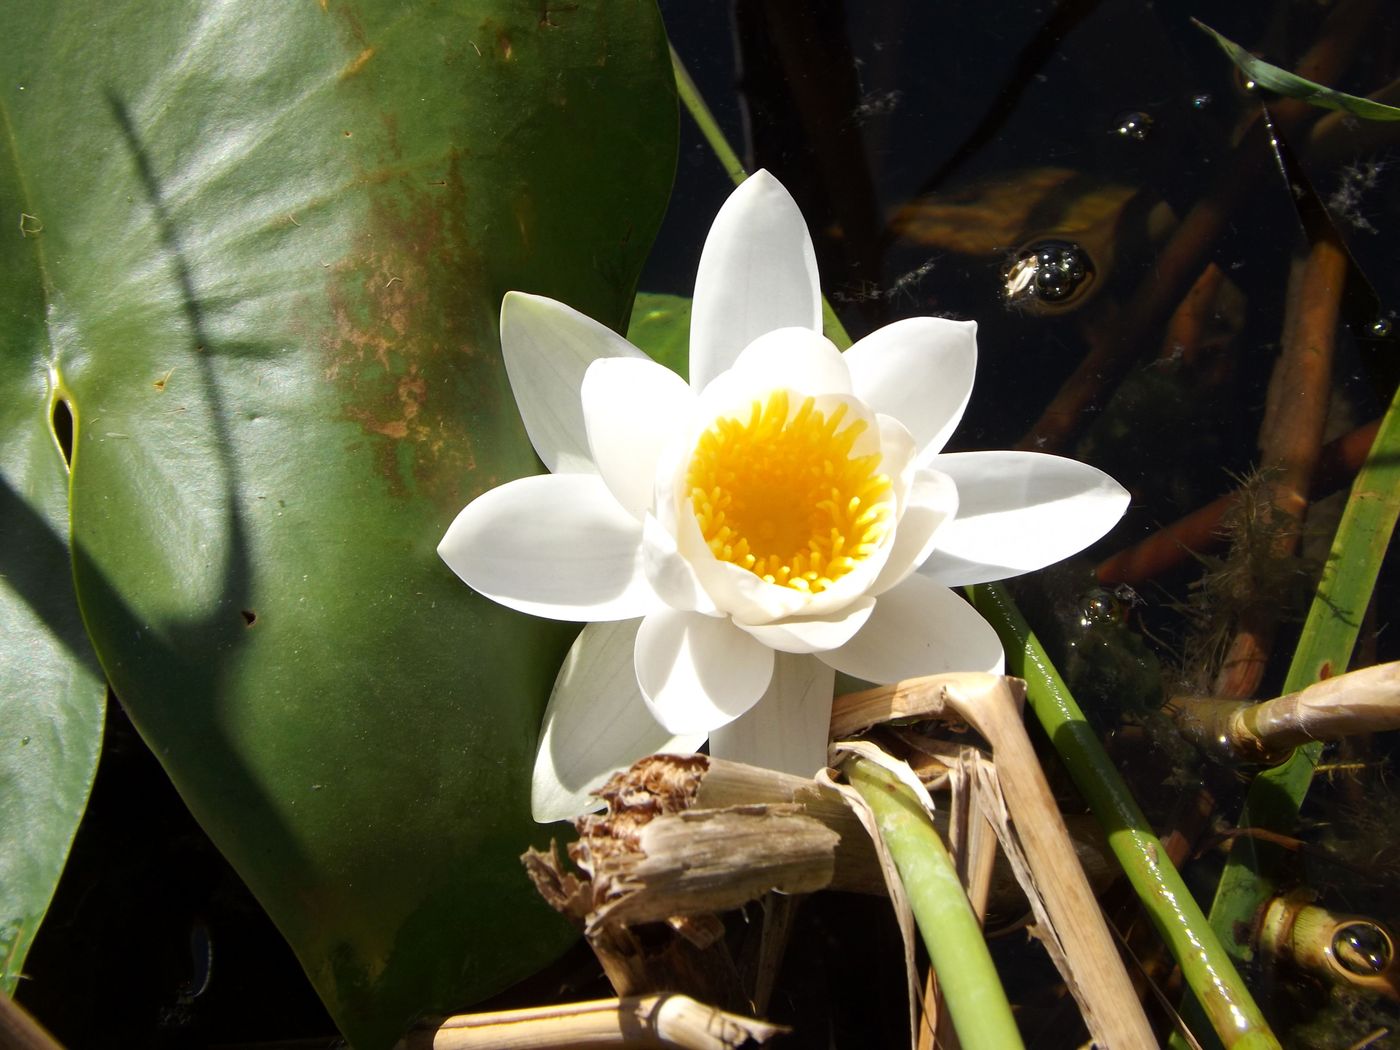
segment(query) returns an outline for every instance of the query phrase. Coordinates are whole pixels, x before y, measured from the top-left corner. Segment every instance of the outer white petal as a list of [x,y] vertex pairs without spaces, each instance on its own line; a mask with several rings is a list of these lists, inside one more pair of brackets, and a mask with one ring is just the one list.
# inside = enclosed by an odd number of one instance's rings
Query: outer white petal
[[614,358],[597,360],[588,367],[583,380],[581,397],[588,442],[594,464],[620,504],[640,520],[652,506],[658,457],[672,432],[687,429],[696,399],[687,383],[671,370],[650,360]]
[[889,557],[869,592],[874,595],[880,595],[901,583],[928,558],[942,534],[940,530],[955,518],[959,504],[959,495],[955,484],[951,478],[937,470],[924,469],[917,471],[907,496],[904,511],[899,520]]
[[855,393],[876,411],[900,419],[915,437],[923,464],[944,446],[961,419],[971,393],[977,358],[976,323],[929,317],[904,319],[879,329],[852,345],[845,354]]
[[829,723],[834,687],[834,671],[814,657],[779,653],[776,659],[773,677],[768,689],[758,703],[741,717],[710,733],[710,752],[715,757],[809,777],[826,765]]
[[842,353],[820,332],[800,327],[786,327],[772,330],[759,336],[742,350],[732,367],[716,379],[715,383],[733,383],[742,388],[738,395],[745,400],[765,396],[774,389],[786,388],[807,395],[852,394],[850,373]]
[[690,338],[690,382],[698,390],[728,368],[748,343],[772,329],[795,326],[821,330],[821,300],[816,259],[808,229],[798,207],[786,190],[766,171],[756,172],[732,193],[715,218],[703,250],[695,283]]
[[675,734],[707,732],[729,722],[749,709],[765,691],[772,676],[774,652],[738,629],[730,620],[665,609],[647,615],[638,632],[634,656],[635,675],[654,718]]
[[513,291],[506,294],[502,303],[500,329],[503,355],[509,381],[530,440],[543,463],[553,473],[594,471],[584,421],[580,392],[586,370],[593,361],[607,357],[645,358],[644,354],[610,329],[560,302],[544,297]]
[[519,611],[555,619],[586,621],[625,619],[640,616],[660,605],[645,577],[641,556],[642,525],[617,503],[599,476],[590,474],[538,475],[513,481],[484,493],[459,513],[439,545],[438,553],[463,581],[488,598]]
[[1031,452],[991,451],[939,455],[929,464],[955,479],[960,500],[957,517],[940,531],[935,549],[919,572],[950,586],[1001,580],[1043,567],[1076,553],[1102,536],[1119,520],[1128,505],[1129,495],[1118,483],[1097,468],[1066,458]]
[[841,648],[818,654],[819,658],[837,670],[874,683],[891,683],[918,676],[956,671],[982,671],[999,674],[1004,670],[1004,653],[994,629],[967,603],[954,592],[916,573],[877,600],[875,611],[863,629]]
[[658,724],[647,709],[633,670],[633,651],[640,620],[588,624],[576,640],[558,674],[545,715],[532,778],[531,805],[533,818],[541,823],[572,818],[599,806],[589,794],[613,773],[652,753],[692,754],[705,740],[705,734],[673,735]]
[[867,622],[875,605],[874,598],[862,597],[852,601],[838,612],[828,617],[792,619],[761,625],[748,625],[735,621],[738,627],[768,647],[789,654],[806,654],[835,648],[845,643]]

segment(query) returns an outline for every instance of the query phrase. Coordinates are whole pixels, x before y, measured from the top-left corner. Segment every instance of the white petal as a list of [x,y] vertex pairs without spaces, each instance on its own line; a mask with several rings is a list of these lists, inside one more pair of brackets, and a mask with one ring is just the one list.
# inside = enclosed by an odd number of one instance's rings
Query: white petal
[[613,773],[652,753],[692,754],[705,740],[704,733],[674,736],[657,723],[645,705],[633,668],[633,651],[640,620],[588,624],[576,640],[559,671],[545,715],[532,778],[531,807],[534,819],[540,823],[572,818],[599,806],[589,793]]
[[1129,495],[1118,483],[1098,469],[1067,458],[1031,452],[993,451],[939,455],[929,465],[952,476],[959,492],[958,515],[939,532],[936,548],[919,572],[947,585],[963,585],[1003,579],[1037,569],[1071,556],[1100,538],[1119,520],[1128,505]]
[[513,481],[484,493],[459,513],[439,545],[438,553],[460,578],[479,593],[508,607],[537,616],[580,621],[625,619],[640,616],[660,605],[646,579],[641,562],[641,524],[617,504],[600,477],[593,474],[538,475]]
[[674,539],[656,517],[648,514],[643,523],[643,569],[657,597],[672,608],[682,611],[693,611],[708,615],[718,615],[718,609],[702,588],[691,564],[680,555]]
[[766,171],[758,171],[733,192],[716,216],[703,250],[695,283],[690,338],[690,382],[697,391],[731,365],[743,348],[765,332],[794,325],[817,331],[821,328],[821,300],[815,252],[801,211],[786,190]]
[[716,382],[733,381],[744,386],[743,399],[766,396],[769,391],[786,388],[805,395],[852,394],[850,373],[841,352],[822,334],[807,328],[788,327],[773,330],[761,335],[743,349],[734,363]]
[[924,469],[918,471],[909,490],[904,511],[899,520],[889,557],[870,590],[871,594],[880,595],[901,583],[929,557],[939,540],[940,530],[955,518],[959,503],[959,495],[953,480],[939,471]]
[[956,671],[982,671],[999,674],[1005,669],[1003,651],[994,629],[967,603],[954,592],[916,573],[878,599],[875,610],[865,627],[843,647],[818,654],[819,658],[837,670],[874,683],[891,683],[919,676]]
[[776,658],[773,677],[768,689],[758,703],[741,717],[710,733],[710,751],[712,756],[809,778],[826,765],[830,714],[834,688],[834,671],[815,658],[779,652]]
[[509,381],[530,440],[543,463],[553,473],[595,471],[586,433],[580,393],[586,369],[594,360],[610,357],[646,358],[644,354],[610,329],[560,302],[544,297],[511,291],[502,302],[500,331],[503,355]]
[[582,383],[581,398],[590,452],[599,472],[621,505],[640,521],[652,505],[658,456],[673,431],[687,429],[696,400],[688,384],[670,369],[649,360],[613,358],[596,360],[588,367]]
[[773,652],[737,628],[729,620],[666,609],[648,614],[639,630],[634,655],[636,676],[651,712],[666,729],[678,734],[708,732],[736,718],[753,705],[767,688],[773,670]]
[[845,354],[855,393],[876,411],[899,418],[914,435],[923,461],[942,449],[960,421],[971,394],[977,358],[976,323],[929,317],[904,319],[879,329],[857,342]]
[[735,621],[737,626],[768,647],[788,654],[806,654],[835,648],[845,643],[866,623],[875,605],[873,598],[862,597],[854,600],[838,612],[826,617],[814,618],[788,619],[765,625],[748,625]]

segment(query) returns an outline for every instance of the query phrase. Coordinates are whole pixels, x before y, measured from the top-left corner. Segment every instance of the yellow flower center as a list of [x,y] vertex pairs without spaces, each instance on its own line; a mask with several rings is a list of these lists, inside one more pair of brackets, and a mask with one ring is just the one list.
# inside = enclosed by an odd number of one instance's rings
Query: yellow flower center
[[787,391],[779,390],[754,403],[748,417],[718,418],[698,439],[685,480],[703,537],[716,558],[742,567],[770,583],[813,593],[824,591],[877,549],[889,530],[892,507],[890,477],[878,471],[881,455],[852,455],[853,446],[868,424],[859,419],[841,427],[848,407],[840,403],[829,415],[815,409],[815,400],[808,396],[792,414]]

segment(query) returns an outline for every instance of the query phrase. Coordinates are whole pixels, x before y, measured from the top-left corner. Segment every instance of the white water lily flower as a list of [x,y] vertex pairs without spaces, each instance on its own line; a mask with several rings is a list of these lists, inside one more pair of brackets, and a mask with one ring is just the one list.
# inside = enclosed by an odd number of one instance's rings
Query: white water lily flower
[[689,384],[598,323],[554,300],[513,292],[502,303],[501,338],[508,375],[531,441],[550,473],[513,481],[482,494],[461,512],[438,547],[446,564],[479,593],[526,614],[587,622],[558,676],[544,722],[532,785],[532,811],[540,822],[575,816],[591,807],[588,792],[614,770],[655,751],[692,752],[709,738],[712,754],[809,776],[823,765],[835,670],[880,683],[953,670],[1001,672],[1004,658],[996,633],[950,586],[1007,578],[1060,560],[1100,537],[1123,514],[1128,494],[1102,472],[1069,459],[1023,452],[940,453],[968,403],[976,361],[975,324],[928,317],[897,321],[840,352],[821,333],[821,303],[814,251],[799,209],[777,180],[760,171],[735,191],[718,214],[704,247],[694,291]]

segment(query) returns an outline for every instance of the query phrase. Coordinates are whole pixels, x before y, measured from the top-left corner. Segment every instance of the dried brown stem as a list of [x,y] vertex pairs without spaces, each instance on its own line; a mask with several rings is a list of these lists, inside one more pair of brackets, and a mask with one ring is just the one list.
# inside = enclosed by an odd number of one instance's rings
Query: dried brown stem
[[1400,663],[1393,662],[1339,675],[1282,697],[1253,705],[1221,699],[1192,700],[1174,699],[1167,706],[1182,733],[1203,748],[1254,761],[1275,761],[1285,757],[1292,748],[1314,740],[1333,740],[1352,735],[1400,728]]
[[997,780],[1019,846],[1043,909],[1047,935],[1053,938],[1052,956],[1061,952],[1067,977],[1094,1037],[1113,1047],[1156,1046],[1154,1037],[1106,925],[1027,734],[1021,714],[1025,683],[1015,678],[967,673],[915,679],[837,700],[833,708],[833,725],[856,724],[875,717],[881,700],[896,717],[935,717],[935,712],[963,718],[992,745]]
[[546,1050],[571,1047],[677,1048],[681,1050],[734,1050],[749,1043],[764,1044],[787,1028],[713,1008],[681,994],[659,994],[537,1008],[449,1017],[433,1027],[413,1030],[400,1042],[395,1050]]

